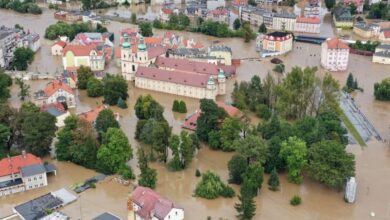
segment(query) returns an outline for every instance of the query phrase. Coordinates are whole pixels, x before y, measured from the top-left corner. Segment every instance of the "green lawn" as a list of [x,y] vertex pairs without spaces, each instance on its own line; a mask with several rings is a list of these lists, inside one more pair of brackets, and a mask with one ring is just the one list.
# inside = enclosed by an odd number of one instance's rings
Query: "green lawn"
[[354,138],[358,143],[361,146],[366,146],[366,144],[365,142],[358,132],[354,126],[348,118],[343,111],[341,111],[340,116],[340,117],[344,124],[347,128],[350,133],[351,133]]

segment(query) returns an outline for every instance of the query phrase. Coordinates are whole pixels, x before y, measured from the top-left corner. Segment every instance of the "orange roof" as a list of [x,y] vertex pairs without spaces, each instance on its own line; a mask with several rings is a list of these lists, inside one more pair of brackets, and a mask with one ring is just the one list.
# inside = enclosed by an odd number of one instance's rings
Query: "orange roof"
[[77,116],[80,116],[78,117],[84,119],[91,123],[95,122],[98,116],[101,111],[107,108],[107,106],[103,105],[97,107],[96,108],[86,112],[81,113]]
[[161,37],[145,37],[144,39],[144,43],[147,44],[161,44],[163,40],[163,38]]
[[297,18],[296,22],[299,23],[305,23],[316,24],[320,24],[320,22],[321,22],[319,17],[297,17]]
[[390,30],[384,30],[383,33],[385,38],[390,38]]
[[328,48],[329,49],[349,49],[349,46],[347,44],[340,40],[336,38],[332,38],[326,41]]
[[60,46],[63,48],[66,46],[66,42],[62,41],[58,41],[54,43],[53,46],[55,45],[59,45]]
[[96,46],[93,44],[89,44],[91,45],[67,45],[64,49],[63,55],[64,53],[64,55],[69,51],[74,52],[72,53],[76,56],[89,56],[91,50],[95,49]]
[[49,83],[48,83],[44,90],[45,94],[49,97],[54,94],[57,90],[61,89],[71,94],[73,94],[73,90],[66,84],[58,80],[55,80]]
[[241,112],[239,109],[231,105],[228,105],[223,102],[218,102],[220,101],[216,102],[217,106],[224,109],[229,116],[232,117],[238,116]]
[[0,177],[3,176],[9,175],[13,173],[19,173],[23,167],[29,166],[31,165],[42,164],[42,162],[40,158],[35,156],[35,155],[28,153],[27,154],[23,156],[23,155],[14,156],[10,158],[5,158],[1,160],[0,161]]

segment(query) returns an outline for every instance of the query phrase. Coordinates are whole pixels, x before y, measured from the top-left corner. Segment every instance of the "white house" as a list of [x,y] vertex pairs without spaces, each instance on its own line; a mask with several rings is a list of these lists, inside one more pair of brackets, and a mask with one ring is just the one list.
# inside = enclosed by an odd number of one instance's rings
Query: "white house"
[[170,201],[161,197],[161,196],[151,189],[146,187],[138,186],[133,192],[127,204],[128,206],[128,220],[184,220],[184,209],[177,207]]
[[47,172],[55,172],[55,168],[51,165],[50,166],[46,166],[42,163],[41,159],[37,157],[32,154],[23,151],[21,155],[5,158],[0,161],[0,197],[9,195],[15,193],[33,189],[46,186],[48,185],[47,178]]
[[319,17],[297,17],[296,23],[295,26],[295,32],[312,33],[320,33],[320,29],[321,21]]
[[326,69],[330,71],[344,71],[346,70],[348,66],[349,52],[349,47],[347,44],[340,40],[336,38],[331,38],[323,42],[321,46],[321,65]]
[[390,64],[390,44],[382,44],[378,46],[377,46],[375,50],[375,52],[373,56],[373,62],[377,63],[386,64]]
[[54,43],[51,48],[51,54],[54,56],[62,56],[63,54],[63,50],[66,45],[66,42],[62,41],[58,41]]
[[34,94],[34,102],[39,106],[41,106],[45,104],[51,104],[59,102],[60,103],[66,103],[67,107],[70,108],[76,107],[76,105],[75,96],[73,91],[70,86],[63,82],[58,80],[55,80],[51,82],[47,84],[47,85],[44,89],[39,91]]

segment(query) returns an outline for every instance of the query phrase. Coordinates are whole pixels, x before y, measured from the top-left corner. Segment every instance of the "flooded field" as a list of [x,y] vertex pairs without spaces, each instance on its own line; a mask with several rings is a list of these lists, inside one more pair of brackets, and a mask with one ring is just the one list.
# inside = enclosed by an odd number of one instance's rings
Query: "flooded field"
[[[371,141],[365,149],[355,145],[348,146],[348,150],[356,154],[356,164],[358,187],[357,201],[354,205],[343,202],[343,193],[336,192],[308,179],[300,186],[287,183],[285,176],[281,176],[281,190],[277,192],[270,192],[266,186],[267,176],[266,176],[260,196],[256,197],[257,210],[256,219],[268,219],[272,220],[287,219],[321,220],[340,219],[369,219],[369,212],[375,212],[375,219],[385,220],[390,219],[390,152],[387,144]],[[191,197],[199,178],[195,177],[195,170],[200,168],[201,172],[211,169],[215,171],[224,179],[228,178],[227,164],[232,154],[209,150],[204,146],[197,154],[190,167],[183,172],[169,172],[162,163],[153,163],[152,167],[158,170],[157,192],[170,199],[186,210],[186,219],[192,220],[205,219],[210,216],[214,219],[235,219],[236,212],[233,208],[237,198],[208,200]],[[365,92],[354,94],[357,104],[385,139],[390,140],[390,104],[373,100],[373,84],[390,76],[390,66],[374,64],[366,57],[351,55],[348,71],[331,74],[344,86],[348,72],[352,72]],[[108,179],[107,181],[97,184],[97,188],[81,193],[77,202],[66,207],[62,210],[74,219],[91,219],[102,212],[109,211],[125,219],[127,215],[126,200],[133,187],[126,187]],[[134,139],[134,132],[137,120],[133,108],[138,95],[150,94],[165,107],[164,115],[172,127],[174,133],[180,133],[180,126],[186,115],[174,113],[170,110],[175,99],[180,99],[186,102],[189,114],[199,107],[198,100],[153,92],[136,88],[129,82],[129,98],[127,102],[129,108],[124,110],[113,107],[112,109],[121,115],[120,122],[122,128],[128,136],[134,151],[140,146]],[[66,187],[96,175],[94,171],[88,170],[73,164],[54,161],[58,168],[58,175],[49,177],[49,187],[13,195],[6,198],[0,198],[0,217],[11,214],[15,205],[61,187]],[[56,22],[51,11],[45,9],[41,16],[16,14],[10,11],[0,10],[0,25],[12,26],[17,23],[43,36],[46,27]],[[320,46],[300,43],[295,43],[293,52],[280,57],[285,62],[287,72],[294,66],[320,66]],[[232,91],[234,81],[248,80],[254,75],[264,76],[274,68],[267,57],[258,61],[243,60],[238,69],[237,76],[229,81],[228,94]],[[61,60],[50,55],[51,41],[42,39],[42,46],[29,69],[30,71],[55,73],[62,71]],[[255,42],[244,43],[242,39],[218,39],[233,49],[233,58],[258,58],[255,48]],[[77,113],[93,108],[102,103],[102,98],[88,98],[85,91],[77,91]],[[185,32],[175,32],[208,45],[217,38]],[[292,207],[288,200],[295,194],[299,194],[304,202],[300,207]],[[108,26],[109,31],[118,33],[119,29],[130,25],[112,21]],[[42,88],[48,81],[29,81],[32,92]],[[18,88],[13,85],[11,103],[15,107],[21,106],[17,96]],[[138,174],[136,158],[129,162]],[[110,73],[119,73],[119,69],[111,64]],[[230,95],[218,97],[220,101],[230,101]],[[161,35],[163,31],[155,30],[155,35]],[[331,20],[329,14],[324,19]],[[325,72],[320,69],[319,75]],[[236,191],[239,187],[233,186]]]

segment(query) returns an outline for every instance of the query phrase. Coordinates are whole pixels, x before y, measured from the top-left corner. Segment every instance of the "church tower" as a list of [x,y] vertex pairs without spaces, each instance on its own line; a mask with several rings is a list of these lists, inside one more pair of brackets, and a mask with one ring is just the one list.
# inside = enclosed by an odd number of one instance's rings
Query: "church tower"
[[218,78],[218,94],[222,95],[226,94],[226,77],[223,70],[221,69],[219,69]]
[[129,41],[128,36],[125,32],[124,37],[124,42],[122,43],[121,52],[121,60],[122,76],[127,80],[133,80],[134,76],[134,71],[132,71],[133,62],[132,61],[133,58],[132,53],[131,43]]

